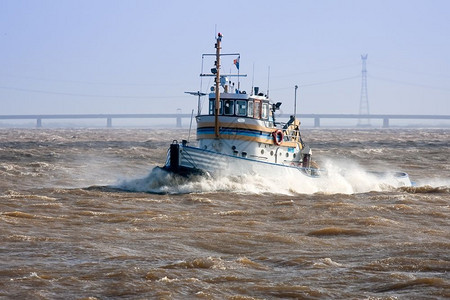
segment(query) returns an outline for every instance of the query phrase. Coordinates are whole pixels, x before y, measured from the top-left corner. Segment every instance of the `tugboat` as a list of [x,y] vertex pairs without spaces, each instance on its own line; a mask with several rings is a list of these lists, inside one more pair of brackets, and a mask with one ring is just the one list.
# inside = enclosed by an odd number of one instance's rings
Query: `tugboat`
[[[239,70],[240,53],[228,54],[221,54],[221,48],[222,34],[219,33],[216,39],[215,65],[208,74],[199,74],[204,77],[210,76],[215,78],[215,85],[211,87],[209,95],[209,109],[206,115],[200,112],[196,117],[198,146],[190,146],[185,139],[180,143],[175,141],[170,145],[164,169],[171,172],[182,175],[199,174],[207,174],[214,177],[219,176],[261,173],[279,176],[300,174],[314,178],[320,176],[320,171],[315,163],[311,159],[312,152],[309,146],[303,142],[300,131],[300,121],[293,115],[287,123],[277,122],[275,112],[280,109],[281,102],[274,102],[257,87],[252,88],[252,93],[248,94],[236,87],[228,78],[233,77],[241,77],[246,75],[237,74],[221,75],[221,57],[225,55],[236,55],[238,58],[233,61]],[[198,92],[199,99],[203,94]],[[202,54],[205,56],[214,54]]]
[[[303,141],[300,130],[300,122],[295,115],[290,116],[289,121],[285,123],[276,121],[275,112],[280,109],[282,102],[274,102],[257,87],[252,88],[251,95],[241,90],[239,80],[236,88],[230,78],[246,76],[239,73],[240,53],[226,54],[221,54],[222,34],[218,33],[215,44],[216,54],[203,54],[203,56],[215,56],[215,62],[210,74],[201,72],[200,77],[215,77],[215,83],[208,96],[208,112],[203,114],[200,110],[200,97],[207,95],[201,92],[191,93],[199,97],[199,109],[196,117],[197,125],[197,146],[190,146],[188,141],[173,141],[169,148],[165,165],[163,169],[169,172],[185,176],[196,174],[214,177],[258,174],[266,177],[285,178],[298,178],[307,184],[326,176],[326,171],[322,169],[313,161],[311,148]],[[238,74],[221,75],[221,56],[233,55],[238,57],[233,61],[238,70]],[[375,172],[370,172],[377,177],[383,177],[389,174],[389,181],[394,180],[396,186],[411,186],[408,174],[400,172],[390,174]]]

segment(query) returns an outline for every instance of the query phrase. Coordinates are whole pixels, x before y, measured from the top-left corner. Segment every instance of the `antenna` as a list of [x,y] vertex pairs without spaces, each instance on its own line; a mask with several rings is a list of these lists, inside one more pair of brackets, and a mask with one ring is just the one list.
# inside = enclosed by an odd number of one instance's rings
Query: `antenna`
[[294,104],[294,117],[296,117],[297,109],[297,93],[298,85],[295,85],[295,89]]
[[269,93],[270,81],[270,66],[268,66],[268,77],[267,88],[267,92],[266,96],[269,97]]
[[240,93],[240,75],[239,77],[240,73],[240,54],[237,59],[237,65],[235,62],[238,72],[238,90]]
[[[366,63],[368,56],[368,54],[364,54],[366,55],[361,55],[362,63],[362,73],[361,92],[360,99],[359,114],[362,115],[370,115],[369,108],[368,94],[367,87],[367,74]],[[364,119],[359,118],[357,126],[370,126],[370,118]]]
[[253,95],[254,91],[253,93],[254,89],[254,79],[255,67],[255,63],[253,63],[252,76],[252,82],[251,95]]

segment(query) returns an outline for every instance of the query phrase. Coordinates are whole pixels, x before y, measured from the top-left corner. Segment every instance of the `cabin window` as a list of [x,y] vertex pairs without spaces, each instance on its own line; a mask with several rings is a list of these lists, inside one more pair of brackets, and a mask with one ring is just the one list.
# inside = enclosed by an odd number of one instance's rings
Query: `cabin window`
[[269,111],[269,104],[267,103],[263,103],[262,108],[261,118],[264,119],[268,119]]
[[253,108],[254,110],[253,103],[254,105],[253,101],[248,101],[248,105],[247,116],[249,117],[253,117]]
[[236,114],[239,116],[246,116],[247,114],[247,101],[241,100],[237,100],[236,103]]
[[261,102],[259,101],[254,101],[254,118],[259,119],[261,118]]
[[209,115],[214,115],[214,112],[215,100],[210,100],[209,103]]
[[224,100],[224,114],[227,115],[234,115],[234,100]]
[[[209,113],[210,115],[214,115],[215,113],[215,99],[211,99],[209,102]],[[222,115],[223,111],[222,107],[223,105],[222,106],[222,101],[220,101],[219,114],[220,115]]]

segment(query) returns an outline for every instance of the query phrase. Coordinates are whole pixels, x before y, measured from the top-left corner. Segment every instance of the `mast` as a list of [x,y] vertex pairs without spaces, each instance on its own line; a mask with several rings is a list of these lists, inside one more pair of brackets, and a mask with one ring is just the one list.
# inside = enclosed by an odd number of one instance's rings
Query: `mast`
[[220,137],[219,130],[219,121],[218,116],[219,118],[220,100],[220,57],[221,43],[222,35],[223,34],[219,33],[218,34],[215,47],[216,47],[216,68],[215,89],[215,137],[218,138]]
[[297,109],[297,93],[298,85],[295,85],[295,89],[294,102],[294,117],[296,117]]

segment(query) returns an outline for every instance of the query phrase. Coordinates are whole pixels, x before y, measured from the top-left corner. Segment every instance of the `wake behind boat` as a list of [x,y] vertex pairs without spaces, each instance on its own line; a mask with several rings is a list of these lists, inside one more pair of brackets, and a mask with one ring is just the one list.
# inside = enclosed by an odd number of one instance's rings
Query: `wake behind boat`
[[[280,107],[282,102],[274,102],[257,87],[252,88],[251,95],[241,90],[239,78],[247,75],[239,74],[239,53],[227,54],[221,54],[221,47],[222,35],[219,33],[216,39],[216,54],[203,54],[203,56],[215,56],[215,63],[210,73],[201,73],[201,77],[215,77],[215,85],[211,87],[208,100],[208,110],[205,114],[200,111],[200,97],[207,94],[193,93],[199,97],[199,109],[196,117],[197,125],[197,146],[191,146],[185,139],[181,143],[174,141],[170,146],[164,170],[182,175],[199,174],[207,174],[214,177],[250,174],[257,174],[264,177],[293,178],[303,181],[307,184],[311,180],[316,180],[325,174],[312,159],[312,152],[309,146],[303,141],[300,130],[300,121],[293,114],[286,123],[276,121],[275,113]],[[231,55],[238,56],[233,62],[238,70],[237,74],[221,74],[221,56]],[[392,173],[394,180],[398,181],[400,185],[411,185],[408,175],[404,173]],[[238,78],[237,87],[229,78]]]

